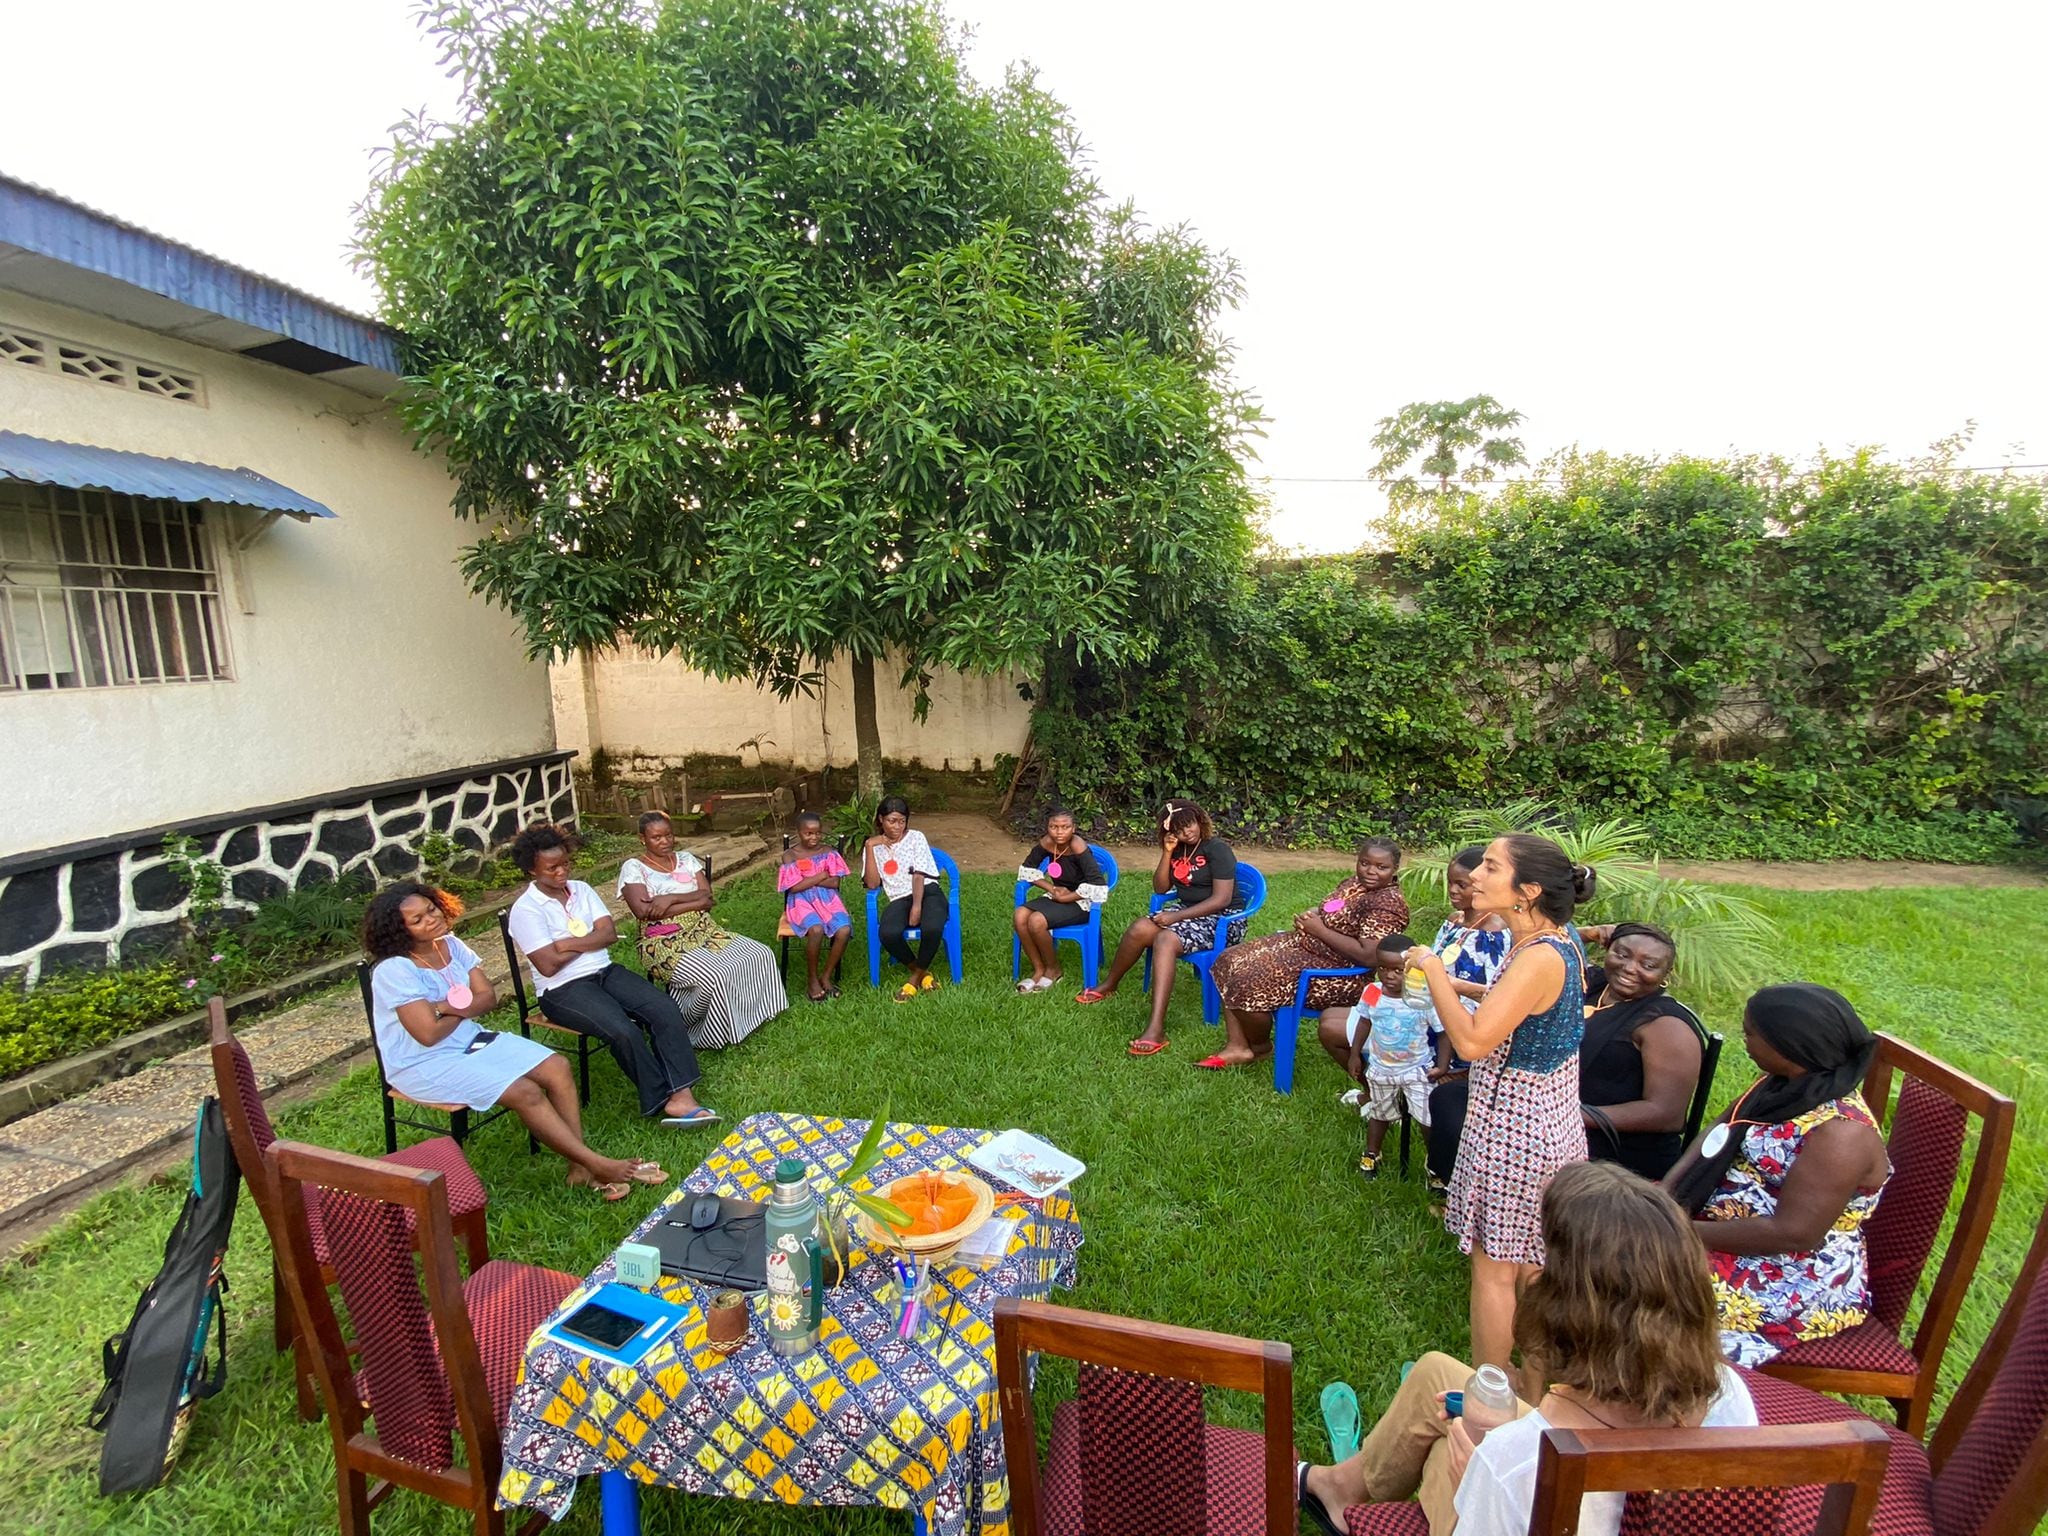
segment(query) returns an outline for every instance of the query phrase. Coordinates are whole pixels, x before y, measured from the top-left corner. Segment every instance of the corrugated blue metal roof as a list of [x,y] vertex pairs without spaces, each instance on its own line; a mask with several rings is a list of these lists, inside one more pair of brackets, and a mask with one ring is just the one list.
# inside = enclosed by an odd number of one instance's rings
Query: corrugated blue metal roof
[[46,189],[0,174],[0,241],[106,276],[181,303],[306,343],[359,364],[394,374],[401,373],[396,332],[268,278],[99,212]]
[[0,430],[0,478],[78,488],[95,487],[135,495],[189,502],[216,502],[330,518],[336,516],[330,508],[249,469],[228,468],[137,453],[42,439]]

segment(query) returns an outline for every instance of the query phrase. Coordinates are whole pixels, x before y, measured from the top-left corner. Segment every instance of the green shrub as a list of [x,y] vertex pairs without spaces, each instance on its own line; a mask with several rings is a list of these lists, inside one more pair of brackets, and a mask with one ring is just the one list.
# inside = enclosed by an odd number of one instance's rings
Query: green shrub
[[1035,743],[1050,772],[1038,791],[1101,817],[1139,818],[1168,793],[1193,794],[1235,832],[1297,842],[1342,842],[1368,829],[1432,839],[1457,811],[1532,795],[1567,810],[1642,818],[1668,837],[1670,851],[1765,856],[2007,857],[2016,849],[2016,819],[1999,811],[2048,797],[2048,534],[2038,482],[1887,464],[1866,453],[1796,471],[1774,460],[1651,460],[1572,454],[1495,496],[1438,502],[1430,519],[1391,527],[1386,553],[1273,564],[1248,573],[1162,642],[1159,664],[1140,670],[1104,669],[1068,652],[1048,656],[1034,716]]
[[118,971],[63,973],[45,978],[30,992],[14,986],[0,989],[0,1077],[11,1076],[55,1059],[85,1051],[192,1006],[184,968],[171,960]]

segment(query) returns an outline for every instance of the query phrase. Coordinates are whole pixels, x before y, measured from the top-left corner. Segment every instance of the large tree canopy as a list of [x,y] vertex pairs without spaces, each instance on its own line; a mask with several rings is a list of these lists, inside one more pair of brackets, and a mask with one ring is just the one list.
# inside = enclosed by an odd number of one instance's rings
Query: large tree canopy
[[1237,457],[1257,412],[1231,385],[1217,319],[1237,295],[1234,269],[1181,232],[1149,232],[1128,209],[1104,209],[1062,108],[1020,72],[992,91],[972,81],[939,11],[886,0],[541,0],[487,7],[449,2],[429,13],[464,87],[458,122],[405,124],[361,212],[361,249],[411,350],[407,420],[457,476],[457,512],[486,522],[464,565],[474,589],[518,613],[536,655],[632,639],[722,676],[754,676],[787,692],[841,652],[852,657],[864,790],[879,781],[872,662],[892,650],[907,658],[906,685],[935,664],[980,671],[1034,667],[1049,647],[1103,662],[1142,662],[1172,617],[1238,576],[1253,502]]

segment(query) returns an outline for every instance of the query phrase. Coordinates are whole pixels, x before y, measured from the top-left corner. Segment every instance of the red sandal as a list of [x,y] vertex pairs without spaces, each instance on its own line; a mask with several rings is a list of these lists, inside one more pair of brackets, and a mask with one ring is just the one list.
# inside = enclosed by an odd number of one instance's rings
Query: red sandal
[[1196,1068],[1208,1070],[1227,1070],[1239,1064],[1226,1059],[1219,1054],[1213,1054],[1195,1063]]
[[1093,988],[1085,988],[1076,995],[1076,1002],[1084,1005],[1100,1003],[1109,1000],[1110,994],[1104,993]]
[[1167,1049],[1169,1042],[1163,1039],[1158,1041],[1150,1041],[1141,1037],[1130,1042],[1127,1048],[1128,1054],[1133,1057],[1149,1057],[1160,1053]]

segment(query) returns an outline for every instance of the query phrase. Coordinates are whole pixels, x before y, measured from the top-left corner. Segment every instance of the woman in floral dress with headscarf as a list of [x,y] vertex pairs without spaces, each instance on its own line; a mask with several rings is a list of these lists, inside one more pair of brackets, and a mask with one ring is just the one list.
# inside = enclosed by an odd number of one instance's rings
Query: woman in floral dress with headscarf
[[[1216,962],[1211,973],[1223,1003],[1227,1042],[1224,1049],[1198,1063],[1202,1068],[1219,1069],[1262,1060],[1271,1054],[1275,1011],[1293,1004],[1301,974],[1308,970],[1372,967],[1377,940],[1405,928],[1410,912],[1397,884],[1401,850],[1390,838],[1373,837],[1359,843],[1354,875],[1344,880],[1318,909],[1296,915],[1291,932],[1266,936],[1230,946]],[[1348,1005],[1358,997],[1357,978],[1326,978],[1310,983],[1308,1010]]]

